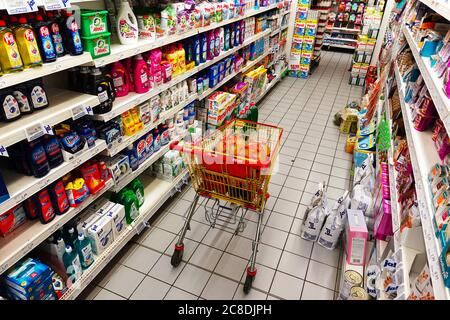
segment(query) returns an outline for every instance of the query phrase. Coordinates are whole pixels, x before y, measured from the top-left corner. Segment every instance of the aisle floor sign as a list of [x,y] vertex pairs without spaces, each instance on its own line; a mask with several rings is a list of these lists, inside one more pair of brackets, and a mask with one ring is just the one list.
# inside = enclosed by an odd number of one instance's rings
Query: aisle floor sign
[[21,14],[25,13],[34,12],[38,10],[37,4],[36,1],[38,0],[3,0],[3,4],[7,11],[9,15]]

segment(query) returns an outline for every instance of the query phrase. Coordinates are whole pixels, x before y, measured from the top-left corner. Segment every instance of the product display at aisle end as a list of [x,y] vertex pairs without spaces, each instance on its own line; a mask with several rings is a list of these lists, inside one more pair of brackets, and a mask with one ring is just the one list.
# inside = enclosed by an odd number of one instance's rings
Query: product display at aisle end
[[[107,14],[115,11],[71,8],[67,10],[46,11],[40,6],[38,12],[20,15],[3,15],[3,35],[10,38],[12,47],[4,47],[5,59],[0,62],[2,68],[3,104],[0,131],[1,162],[0,249],[1,296],[18,300],[75,299],[135,234],[139,234],[148,226],[147,222],[167,200],[188,183],[186,166],[178,150],[186,143],[198,141],[207,130],[212,130],[234,118],[258,121],[258,112],[255,105],[283,76],[287,67],[285,51],[289,2],[261,2],[179,3],[169,4],[156,11],[134,6],[122,1],[117,3],[117,15]],[[21,275],[23,270],[31,270],[40,276],[35,280],[26,279],[27,275]],[[180,20],[176,17],[195,13],[200,13],[199,19]],[[83,50],[90,51],[90,60],[86,60]],[[162,22],[154,19],[159,13],[163,18]],[[284,18],[272,19],[277,13]],[[22,33],[28,35],[22,44]],[[118,28],[110,21],[117,20]]]

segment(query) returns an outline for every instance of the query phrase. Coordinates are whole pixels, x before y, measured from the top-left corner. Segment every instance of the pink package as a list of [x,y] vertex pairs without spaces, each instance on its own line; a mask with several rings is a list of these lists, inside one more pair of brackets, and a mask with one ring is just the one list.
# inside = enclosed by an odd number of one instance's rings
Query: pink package
[[365,220],[362,210],[354,210],[348,209],[347,212],[348,219],[348,223],[346,226],[346,237],[347,241],[346,252],[346,257],[347,263],[354,265],[364,265],[366,253],[366,249],[368,234],[367,226]]
[[167,83],[167,82],[171,81],[172,77],[172,64],[168,62],[162,62],[161,64],[161,68],[163,83]]
[[389,200],[383,200],[383,205],[380,209],[376,217],[374,225],[374,235],[376,239],[382,240],[386,240],[387,236],[393,236],[392,225],[391,205]]

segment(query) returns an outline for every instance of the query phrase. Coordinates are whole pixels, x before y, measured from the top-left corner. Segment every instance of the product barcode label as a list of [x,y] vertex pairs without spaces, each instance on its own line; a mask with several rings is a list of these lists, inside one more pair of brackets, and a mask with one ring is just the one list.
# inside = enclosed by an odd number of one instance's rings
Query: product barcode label
[[352,239],[351,252],[350,261],[357,264],[362,263],[362,261],[364,253],[365,239],[361,238],[354,238]]
[[73,120],[77,120],[86,115],[87,115],[87,111],[85,105],[84,107],[83,103],[72,108],[72,118]]
[[36,0],[3,0],[3,4],[7,11],[10,15],[27,13],[37,11],[38,9],[37,5]]
[[25,129],[25,132],[27,140],[30,142],[43,136],[45,133],[43,125],[40,123],[33,125]]
[[71,6],[70,1],[71,0],[43,0],[45,10],[58,10],[68,8]]

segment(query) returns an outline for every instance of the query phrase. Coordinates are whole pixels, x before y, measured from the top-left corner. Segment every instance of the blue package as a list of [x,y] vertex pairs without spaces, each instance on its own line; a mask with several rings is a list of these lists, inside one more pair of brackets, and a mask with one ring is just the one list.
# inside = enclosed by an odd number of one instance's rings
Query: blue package
[[218,77],[218,82],[221,82],[225,77],[225,70],[221,72],[220,73]]
[[[6,290],[9,297],[13,300],[55,300],[56,296],[54,290],[52,281],[53,271],[51,275],[50,275],[39,284],[31,288],[32,290],[24,294],[18,291],[14,288],[7,286]],[[54,299],[48,299],[52,297]]]
[[146,157],[146,153],[147,151],[146,146],[146,142],[145,137],[144,137],[134,142],[134,146],[138,160],[139,165],[140,165],[145,161]]
[[10,287],[25,295],[26,294],[33,291],[33,288],[39,285],[45,279],[53,274],[53,271],[46,265],[32,258],[28,258],[23,261],[18,263],[11,269],[7,273],[4,278],[5,280],[5,284]]
[[216,76],[219,72],[219,66],[217,65],[213,65],[215,66],[211,66],[209,69],[209,72],[208,73],[210,77],[212,76]]
[[226,65],[225,61],[220,61],[218,64],[218,69],[219,73],[224,71],[225,69],[225,65]]
[[131,170],[134,171],[139,167],[139,163],[137,154],[136,149],[133,145],[129,145],[124,151],[124,154],[128,157]]

